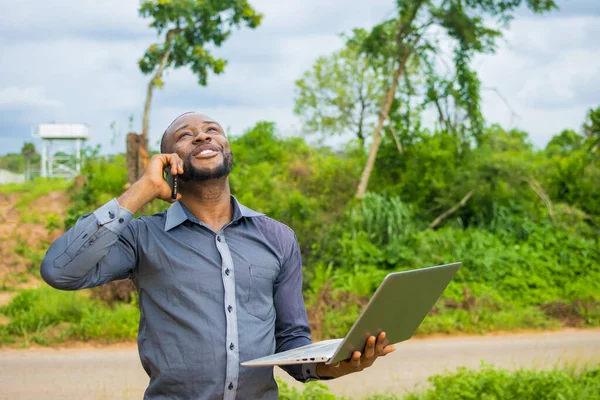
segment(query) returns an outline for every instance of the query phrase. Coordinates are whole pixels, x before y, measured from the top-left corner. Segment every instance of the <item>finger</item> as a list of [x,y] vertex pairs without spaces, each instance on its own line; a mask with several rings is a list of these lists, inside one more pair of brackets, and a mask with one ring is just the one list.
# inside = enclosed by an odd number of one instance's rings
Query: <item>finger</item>
[[381,355],[382,356],[384,356],[393,352],[396,350],[395,345],[388,345],[384,347],[382,352]]
[[165,167],[169,167],[172,174],[176,174],[176,167],[177,161],[174,154],[166,154],[163,159],[163,166]]
[[180,160],[177,154],[171,154],[170,156],[169,163],[171,166],[172,173],[173,175],[177,175],[179,172],[179,166]]
[[385,346],[385,339],[386,335],[385,332],[381,332],[378,336],[377,341],[377,343],[375,347],[375,354],[378,355],[382,353],[383,349]]
[[376,340],[375,336],[370,336],[367,341],[365,348],[364,356],[366,359],[370,359],[374,357],[375,353],[375,344]]
[[182,160],[179,160],[178,166],[179,174],[183,174],[184,170],[184,165]]
[[357,351],[355,351],[352,356],[350,363],[352,367],[357,368],[360,366],[361,353]]

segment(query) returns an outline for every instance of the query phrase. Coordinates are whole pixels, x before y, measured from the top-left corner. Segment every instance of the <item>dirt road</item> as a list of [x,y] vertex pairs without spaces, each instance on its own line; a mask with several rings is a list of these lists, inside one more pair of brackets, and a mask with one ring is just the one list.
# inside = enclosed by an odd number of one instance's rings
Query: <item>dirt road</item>
[[[600,363],[600,330],[573,331],[478,337],[462,337],[427,339],[413,339],[398,345],[396,352],[380,360],[370,369],[359,374],[328,382],[331,391],[337,394],[358,398],[371,394],[389,392],[400,394],[423,386],[428,376],[461,366],[478,367],[482,361],[506,368],[528,367],[547,368],[566,363],[580,365],[587,363]],[[140,365],[136,348],[132,346],[119,347],[72,349],[0,350],[0,399],[21,400],[44,399],[141,399],[148,379]],[[281,370],[276,369],[276,375],[298,387],[302,386],[292,381]]]

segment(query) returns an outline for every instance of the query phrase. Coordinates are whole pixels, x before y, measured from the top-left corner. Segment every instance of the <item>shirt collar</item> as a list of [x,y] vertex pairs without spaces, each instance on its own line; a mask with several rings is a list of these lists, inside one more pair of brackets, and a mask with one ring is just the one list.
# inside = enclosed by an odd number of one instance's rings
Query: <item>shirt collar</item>
[[[166,212],[165,231],[168,231],[188,220],[198,223],[199,222],[195,216],[182,204],[178,201],[174,202]],[[264,214],[255,211],[239,203],[235,197],[231,194],[231,203],[234,205],[232,222],[244,217],[248,218],[251,217],[263,216]]]

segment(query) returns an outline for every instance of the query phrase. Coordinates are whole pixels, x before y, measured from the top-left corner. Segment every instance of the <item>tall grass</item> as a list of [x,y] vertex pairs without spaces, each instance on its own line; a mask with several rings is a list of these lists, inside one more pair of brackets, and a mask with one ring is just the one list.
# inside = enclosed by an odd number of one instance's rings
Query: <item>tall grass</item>
[[0,308],[0,313],[8,317],[9,323],[0,327],[0,343],[22,342],[26,344],[31,341],[44,345],[61,342],[67,340],[90,340],[95,339],[111,341],[136,338],[139,319],[139,312],[135,304],[117,304],[113,310],[100,301],[92,300],[82,292],[74,292],[60,291],[47,287],[21,291],[7,306]]
[[413,208],[397,197],[388,197],[378,194],[368,192],[364,198],[353,207],[348,208],[347,219],[350,230],[355,236],[362,232],[367,233],[368,238],[378,244],[385,244],[390,242],[394,238],[415,232],[415,216]]

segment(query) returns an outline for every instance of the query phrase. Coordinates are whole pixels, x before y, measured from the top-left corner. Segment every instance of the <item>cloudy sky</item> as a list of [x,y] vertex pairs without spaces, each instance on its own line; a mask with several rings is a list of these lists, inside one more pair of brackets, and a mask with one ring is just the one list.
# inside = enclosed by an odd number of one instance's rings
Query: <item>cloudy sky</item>
[[[31,141],[31,127],[44,122],[80,122],[88,124],[94,133],[90,144],[101,144],[106,152],[123,151],[129,116],[133,115],[133,128],[139,132],[148,77],[139,72],[137,62],[147,46],[157,40],[154,33],[137,14],[138,0],[21,0],[17,2],[0,1],[0,154],[19,151],[24,141]],[[264,14],[263,24],[257,29],[235,32],[217,54],[230,61],[224,75],[209,78],[209,87],[198,86],[194,77],[186,70],[170,71],[165,78],[165,87],[155,92],[150,127],[151,143],[156,144],[165,128],[176,115],[189,110],[202,111],[219,120],[231,133],[238,134],[260,120],[275,121],[283,135],[299,131],[299,123],[293,114],[294,81],[321,55],[325,55],[343,46],[338,34],[359,26],[368,27],[392,15],[394,0],[252,0],[254,7]],[[560,12],[538,17],[522,9],[503,40],[496,55],[477,58],[475,65],[485,86],[497,88],[518,116],[513,115],[494,91],[484,91],[484,114],[489,122],[497,122],[508,128],[515,127],[528,131],[535,145],[544,146],[551,136],[565,128],[579,128],[587,110],[600,104],[600,6],[598,0],[559,0]],[[114,120],[117,129],[109,129]],[[111,144],[115,132],[119,135]]]

